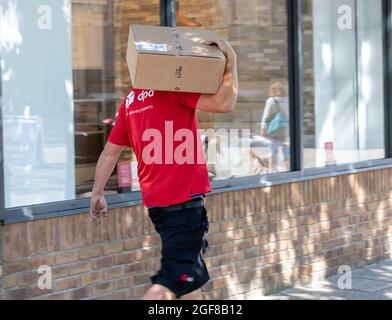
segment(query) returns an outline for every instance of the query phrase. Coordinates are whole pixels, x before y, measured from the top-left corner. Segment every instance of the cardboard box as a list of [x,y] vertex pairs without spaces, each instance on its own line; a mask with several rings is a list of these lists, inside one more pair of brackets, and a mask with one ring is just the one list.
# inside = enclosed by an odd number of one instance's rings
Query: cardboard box
[[176,27],[178,28],[135,25],[131,25],[129,35],[127,54],[127,60],[133,87],[140,89],[149,89],[166,91],[193,92],[211,94],[216,93],[221,83],[226,63],[226,59],[222,51],[216,46],[206,45],[204,41],[217,38],[216,34],[210,31],[197,28]]

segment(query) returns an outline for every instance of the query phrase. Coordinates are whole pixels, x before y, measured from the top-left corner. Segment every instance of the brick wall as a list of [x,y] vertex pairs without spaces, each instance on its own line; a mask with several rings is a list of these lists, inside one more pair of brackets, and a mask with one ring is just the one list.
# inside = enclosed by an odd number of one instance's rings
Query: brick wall
[[[308,283],[312,280],[336,273],[338,266],[345,264],[354,268],[391,257],[392,205],[392,168],[255,189],[231,192],[209,196],[207,203],[211,224],[209,239],[212,247],[205,258],[213,280],[205,286],[205,298],[213,299],[253,297],[289,286]],[[62,217],[3,226],[3,299],[81,299],[85,298],[112,299],[139,299],[149,286],[149,278],[160,265],[160,241],[149,220],[146,210],[140,206],[111,210],[107,223],[96,226],[90,223],[87,214]],[[43,292],[36,286],[39,275],[36,269],[42,265],[52,266],[53,290]]]

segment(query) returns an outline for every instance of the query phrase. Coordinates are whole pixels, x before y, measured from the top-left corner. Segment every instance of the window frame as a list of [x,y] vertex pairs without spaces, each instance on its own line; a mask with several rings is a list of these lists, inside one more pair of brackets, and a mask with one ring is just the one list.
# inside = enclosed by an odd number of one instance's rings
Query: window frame
[[[291,171],[287,172],[240,177],[211,181],[213,190],[212,194],[264,187],[280,184],[297,182],[373,170],[378,170],[392,167],[392,112],[391,108],[392,100],[392,42],[391,38],[392,32],[392,0],[382,0],[383,20],[383,27],[384,91],[385,144],[386,154],[385,159],[378,159],[331,166],[327,167],[303,169],[302,149],[303,134],[302,67],[302,39],[301,16],[302,0],[286,0],[287,11],[288,55],[288,74],[290,111]],[[5,209],[4,192],[4,163],[2,145],[3,132],[2,117],[2,90],[0,81],[0,221],[4,224],[16,223],[38,219],[85,213],[89,211],[90,198],[86,198],[7,209]],[[106,197],[110,209],[138,205],[142,204],[140,192],[130,192],[114,195],[110,195]],[[160,0],[161,25],[175,26],[176,22],[175,5],[175,0]]]
[[384,113],[385,147],[386,148],[385,153],[385,158],[392,158],[392,109],[391,111],[392,103],[392,34],[392,0],[383,0],[382,3],[383,19],[382,23],[383,27],[383,64],[384,70],[383,74],[384,78]]

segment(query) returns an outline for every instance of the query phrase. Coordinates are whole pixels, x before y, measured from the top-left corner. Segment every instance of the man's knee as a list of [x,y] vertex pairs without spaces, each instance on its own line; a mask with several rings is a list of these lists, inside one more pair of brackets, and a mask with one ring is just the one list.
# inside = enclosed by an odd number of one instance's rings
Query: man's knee
[[160,285],[153,285],[146,293],[143,297],[143,300],[174,300],[176,299],[175,294],[168,289]]

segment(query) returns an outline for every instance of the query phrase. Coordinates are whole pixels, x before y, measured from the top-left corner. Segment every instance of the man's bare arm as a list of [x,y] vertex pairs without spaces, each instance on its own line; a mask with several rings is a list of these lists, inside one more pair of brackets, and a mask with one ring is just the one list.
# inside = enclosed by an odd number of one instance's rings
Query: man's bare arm
[[202,94],[197,105],[197,109],[207,112],[221,113],[225,113],[233,111],[236,102],[238,91],[238,82],[237,61],[237,57],[235,52],[229,43],[226,40],[222,39],[218,41],[213,41],[210,43],[216,43],[220,49],[224,52],[227,60],[226,66],[221,85],[219,88],[217,93],[213,95]]
[[103,151],[101,154],[96,167],[95,177],[90,206],[90,217],[92,221],[100,221],[100,214],[107,216],[107,203],[103,195],[104,188],[114,169],[120,155],[124,147],[113,144],[111,142],[107,142]]

